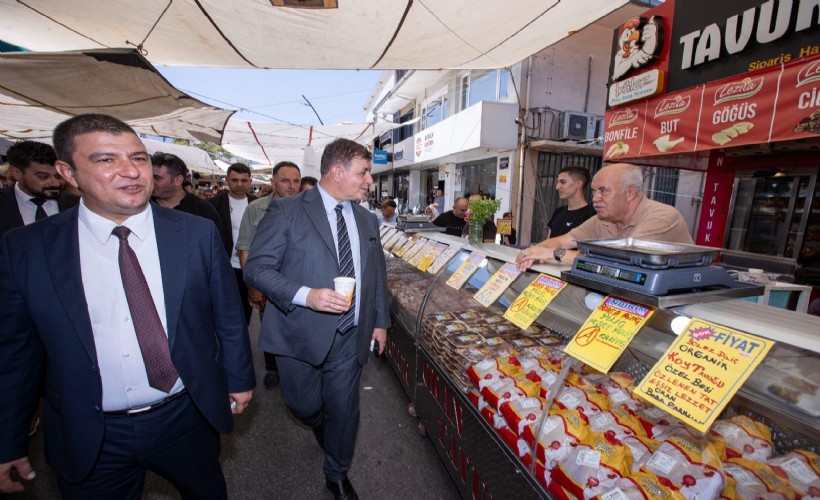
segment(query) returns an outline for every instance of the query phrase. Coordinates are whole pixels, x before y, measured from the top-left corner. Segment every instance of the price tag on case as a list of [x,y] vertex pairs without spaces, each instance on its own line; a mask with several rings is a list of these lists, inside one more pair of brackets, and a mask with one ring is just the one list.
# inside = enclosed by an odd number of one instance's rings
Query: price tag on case
[[590,315],[570,342],[565,349],[566,353],[604,373],[608,371],[626,348],[634,336],[651,316],[654,312],[653,308],[617,297],[608,296]]
[[431,240],[427,240],[424,246],[414,255],[408,261],[409,264],[415,267],[417,267],[423,258],[427,256],[435,247],[435,242]]
[[402,257],[404,260],[409,262],[413,256],[414,256],[426,245],[428,240],[424,238],[419,237],[413,245],[408,249],[407,249]]
[[440,243],[435,243],[430,251],[422,258],[417,266],[417,268],[423,272],[427,271],[437,257],[447,249],[447,245]]
[[699,319],[693,318],[664,354],[635,389],[633,393],[705,433],[748,377],[760,363],[774,344],[772,341]]
[[399,244],[400,241],[405,241],[402,239],[406,236],[401,232],[397,232],[388,239],[384,245],[384,249],[389,251],[393,249],[395,245]]
[[508,320],[520,328],[525,329],[529,327],[540,315],[559,292],[566,286],[566,282],[549,276],[545,274],[540,274],[518,297],[510,306],[504,314],[504,318]]
[[415,243],[416,239],[408,236],[402,245],[400,241],[394,248],[394,252],[397,257],[402,257]]
[[460,289],[482,264],[486,260],[483,255],[473,252],[465,260],[446,282],[447,285],[455,289]]
[[446,245],[444,251],[437,257],[434,260],[430,266],[426,271],[432,274],[435,274],[454,257],[459,250],[459,248],[452,246],[448,247]]
[[389,241],[397,231],[395,228],[391,228],[386,226],[382,226],[387,228],[387,230],[381,233],[381,241],[382,245],[386,245],[387,241]]
[[488,307],[497,300],[500,296],[512,283],[521,273],[516,264],[508,263],[502,266],[474,295],[474,299],[486,307]]

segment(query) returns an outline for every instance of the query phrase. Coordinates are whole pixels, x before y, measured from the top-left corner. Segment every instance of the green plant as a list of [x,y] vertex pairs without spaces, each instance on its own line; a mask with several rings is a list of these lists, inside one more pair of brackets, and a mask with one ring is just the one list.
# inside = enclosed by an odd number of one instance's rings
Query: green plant
[[482,223],[494,215],[499,210],[501,203],[501,199],[495,200],[479,200],[471,201],[469,205],[470,207],[470,220],[482,221]]

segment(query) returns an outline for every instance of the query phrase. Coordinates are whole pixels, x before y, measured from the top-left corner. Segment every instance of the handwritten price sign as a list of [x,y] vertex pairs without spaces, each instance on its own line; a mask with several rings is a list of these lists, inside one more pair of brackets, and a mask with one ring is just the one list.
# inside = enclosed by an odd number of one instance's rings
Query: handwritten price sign
[[693,318],[682,333],[668,349],[634,391],[639,396],[699,430],[705,433],[719,414],[773,346],[774,342],[729,328]]
[[540,274],[527,288],[525,288],[504,314],[505,318],[520,328],[525,329],[529,327],[540,315],[559,292],[566,286],[566,282],[556,279],[544,274]]
[[454,257],[459,250],[459,248],[455,246],[445,246],[444,251],[437,257],[434,260],[427,270],[430,273],[435,274]]
[[500,268],[481,288],[474,296],[474,299],[486,307],[488,307],[499,298],[501,294],[505,291],[520,274],[520,272],[515,264],[507,263]]
[[588,318],[565,349],[566,353],[578,359],[604,373],[608,371],[626,348],[634,336],[651,316],[654,311],[651,307],[635,303],[616,297],[607,297]]
[[486,259],[483,255],[473,252],[467,258],[451,276],[446,283],[449,286],[457,290],[461,288],[466,282],[475,272]]

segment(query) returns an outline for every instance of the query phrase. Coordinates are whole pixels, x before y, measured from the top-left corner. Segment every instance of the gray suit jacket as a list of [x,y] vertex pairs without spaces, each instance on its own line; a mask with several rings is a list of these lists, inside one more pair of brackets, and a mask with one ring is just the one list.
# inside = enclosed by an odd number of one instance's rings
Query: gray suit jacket
[[[292,197],[272,200],[265,215],[259,224],[244,272],[246,283],[264,293],[273,307],[266,307],[258,346],[264,351],[296,358],[317,366],[323,362],[330,350],[338,321],[339,315],[318,312],[293,304],[292,299],[302,286],[334,289],[333,279],[340,275],[335,245],[320,193],[316,188]],[[386,328],[390,327],[385,266],[376,217],[356,203],[351,203],[358,229],[361,252],[361,282],[359,286],[360,307],[357,334],[357,357],[362,366],[367,362],[371,337],[374,327]]]

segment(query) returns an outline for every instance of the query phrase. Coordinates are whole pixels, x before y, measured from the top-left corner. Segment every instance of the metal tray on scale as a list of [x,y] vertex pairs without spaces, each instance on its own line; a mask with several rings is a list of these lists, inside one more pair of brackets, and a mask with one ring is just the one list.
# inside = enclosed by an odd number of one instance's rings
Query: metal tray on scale
[[710,265],[719,253],[719,249],[702,246],[681,244],[658,241],[643,240],[629,237],[631,238],[579,241],[577,245],[580,253],[590,256],[619,262],[649,269],[665,269],[679,267],[694,267]]

